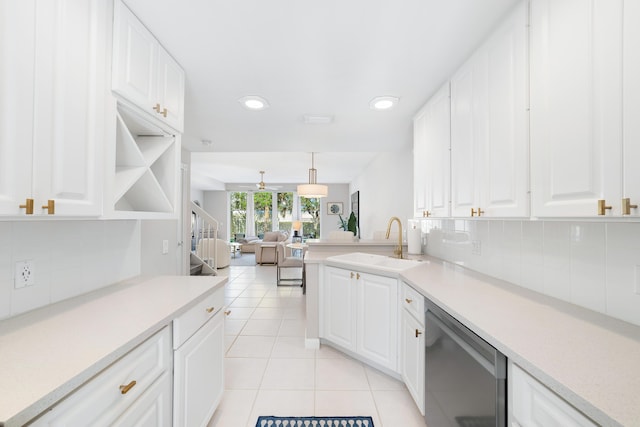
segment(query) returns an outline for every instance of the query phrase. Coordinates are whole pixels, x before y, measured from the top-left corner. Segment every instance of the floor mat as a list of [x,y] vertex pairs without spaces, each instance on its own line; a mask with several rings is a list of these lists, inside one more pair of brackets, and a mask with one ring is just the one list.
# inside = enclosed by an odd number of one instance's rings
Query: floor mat
[[288,417],[266,416],[260,416],[257,421],[256,427],[374,427],[372,418],[367,416],[341,417]]

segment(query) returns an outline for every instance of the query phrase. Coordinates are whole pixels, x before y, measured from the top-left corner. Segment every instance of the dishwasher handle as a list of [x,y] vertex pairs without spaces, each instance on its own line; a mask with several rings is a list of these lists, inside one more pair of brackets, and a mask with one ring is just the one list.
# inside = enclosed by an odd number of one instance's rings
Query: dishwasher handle
[[466,342],[448,326],[437,317],[430,311],[427,311],[426,314],[427,329],[429,322],[433,322],[455,342],[462,348],[487,371],[496,378],[499,378],[498,371],[496,364],[490,361],[474,348]]

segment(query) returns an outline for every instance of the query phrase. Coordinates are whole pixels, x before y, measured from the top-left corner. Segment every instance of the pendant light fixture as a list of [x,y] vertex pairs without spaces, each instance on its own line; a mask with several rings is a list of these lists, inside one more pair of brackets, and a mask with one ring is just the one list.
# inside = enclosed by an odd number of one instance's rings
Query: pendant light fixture
[[309,169],[309,184],[302,184],[297,186],[297,192],[299,196],[310,198],[320,198],[328,196],[328,187],[325,185],[317,184],[317,171],[314,167],[314,154],[312,151],[312,162],[311,169]]

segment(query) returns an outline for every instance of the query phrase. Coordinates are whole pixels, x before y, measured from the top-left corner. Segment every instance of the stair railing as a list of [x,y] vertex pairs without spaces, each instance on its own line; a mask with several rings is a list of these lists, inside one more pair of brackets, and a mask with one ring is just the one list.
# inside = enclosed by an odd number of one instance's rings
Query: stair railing
[[217,274],[218,265],[217,242],[219,226],[219,222],[203,209],[192,201],[191,203],[192,219],[192,245],[191,250],[196,252],[196,255],[204,261],[203,268],[203,273],[215,274]]

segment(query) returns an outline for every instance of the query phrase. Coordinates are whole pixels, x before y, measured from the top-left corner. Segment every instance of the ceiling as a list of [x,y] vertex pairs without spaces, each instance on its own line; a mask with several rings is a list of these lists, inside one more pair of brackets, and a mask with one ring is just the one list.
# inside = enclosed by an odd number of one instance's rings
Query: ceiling
[[[519,1],[515,0],[321,0],[124,0],[186,71],[184,148],[192,152],[192,182],[196,189],[223,189],[225,184],[253,184],[260,181],[259,170],[265,170],[265,183],[301,183],[307,181],[312,152],[316,152],[315,162],[319,183],[349,183],[378,153],[410,149],[413,115],[489,33],[491,28]],[[268,100],[270,107],[262,111],[248,111],[237,100],[248,95],[258,95]],[[398,105],[392,110],[376,111],[369,109],[369,101],[378,96],[400,97]],[[304,124],[304,115],[326,115],[334,118],[331,124]],[[211,141],[210,145],[202,145],[203,140]]]

